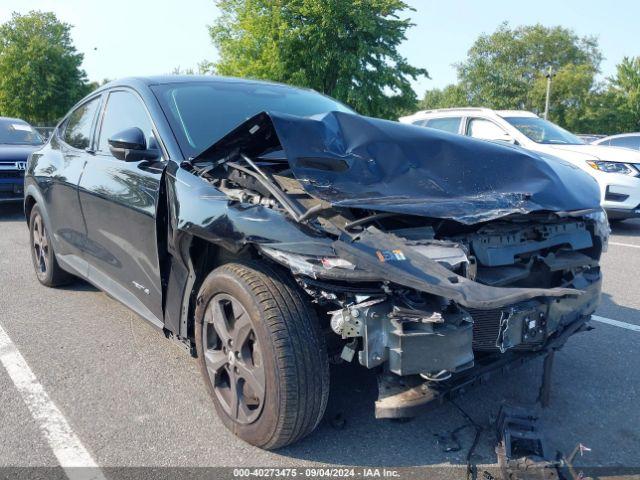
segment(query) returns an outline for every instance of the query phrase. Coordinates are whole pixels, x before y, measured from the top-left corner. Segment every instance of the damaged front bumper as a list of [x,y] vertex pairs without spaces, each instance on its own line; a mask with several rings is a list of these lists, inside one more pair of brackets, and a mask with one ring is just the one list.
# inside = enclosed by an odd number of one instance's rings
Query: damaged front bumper
[[440,380],[444,374],[453,374],[473,367],[476,356],[495,352],[504,353],[508,350],[527,351],[538,351],[547,348],[549,340],[580,319],[589,317],[598,305],[601,287],[601,276],[597,266],[575,277],[574,282],[581,287],[581,294],[553,298],[541,297],[491,310],[467,309],[451,304],[441,312],[409,309],[396,305],[390,300],[369,301],[332,312],[331,327],[344,338],[363,337],[358,355],[360,363],[369,369],[385,364],[388,371],[400,376],[419,375],[426,379]]
[[429,381],[417,376],[401,377],[385,372],[378,375],[378,399],[375,403],[375,415],[377,419],[388,418],[411,418],[443,403],[446,399],[450,399],[472,387],[485,383],[493,376],[504,374],[531,361],[546,355],[562,347],[570,336],[576,333],[589,330],[588,322],[590,315],[580,317],[568,324],[551,336],[542,349],[531,351],[522,351],[512,350],[504,354],[496,353],[479,358],[472,368],[441,381]]

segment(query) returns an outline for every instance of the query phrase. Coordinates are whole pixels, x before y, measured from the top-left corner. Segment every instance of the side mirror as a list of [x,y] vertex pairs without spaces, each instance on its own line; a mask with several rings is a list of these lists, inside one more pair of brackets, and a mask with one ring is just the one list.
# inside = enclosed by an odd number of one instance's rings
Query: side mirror
[[504,132],[496,138],[492,139],[492,141],[496,141],[517,145],[518,143],[511,135],[506,132]]
[[160,151],[156,148],[148,149],[145,134],[139,127],[132,127],[114,134],[108,141],[109,147],[111,154],[116,158],[128,162],[157,159],[160,155]]

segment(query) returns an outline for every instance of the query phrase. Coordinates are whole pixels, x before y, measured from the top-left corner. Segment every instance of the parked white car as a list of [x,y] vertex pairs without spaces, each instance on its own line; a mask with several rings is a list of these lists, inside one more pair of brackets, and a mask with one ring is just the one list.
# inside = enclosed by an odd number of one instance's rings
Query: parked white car
[[604,137],[592,142],[595,145],[599,145],[620,147],[627,148],[640,151],[640,131],[635,133],[628,133]]
[[400,118],[400,122],[438,129],[453,133],[465,135],[484,140],[507,142],[537,152],[550,155],[572,163],[587,172],[596,179],[600,186],[602,204],[611,219],[622,219],[640,216],[640,153],[629,149],[609,146],[586,144],[578,137],[562,128],[527,111],[496,111],[484,108],[459,108],[422,111]]

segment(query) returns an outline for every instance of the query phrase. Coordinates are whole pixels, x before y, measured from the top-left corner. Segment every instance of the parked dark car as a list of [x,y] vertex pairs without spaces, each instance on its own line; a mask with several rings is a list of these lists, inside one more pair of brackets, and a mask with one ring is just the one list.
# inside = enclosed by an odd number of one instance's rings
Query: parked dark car
[[19,202],[23,200],[24,175],[28,156],[34,151],[40,148],[44,142],[41,136],[24,120],[14,118],[0,117],[0,203],[13,202]]
[[190,76],[129,79],[110,83],[85,98],[62,120],[44,148],[31,156],[26,177],[25,210],[30,229],[33,261],[39,282],[50,287],[83,277],[195,352],[218,415],[229,429],[247,442],[268,449],[293,443],[312,431],[322,418],[329,392],[329,362],[357,362],[380,374],[380,398],[376,405],[377,417],[407,417],[457,379],[472,379],[482,369],[534,356],[563,345],[569,335],[582,330],[598,303],[601,285],[599,259],[610,232],[595,180],[571,165],[519,149],[399,123],[360,116],[338,102],[312,91],[253,81]]

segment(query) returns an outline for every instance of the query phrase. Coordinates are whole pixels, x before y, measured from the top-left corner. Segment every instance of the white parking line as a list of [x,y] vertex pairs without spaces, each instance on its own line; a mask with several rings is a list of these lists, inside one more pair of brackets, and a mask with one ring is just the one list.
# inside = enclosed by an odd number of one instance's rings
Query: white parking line
[[0,325],[0,360],[20,394],[31,414],[46,438],[52,450],[68,478],[72,480],[104,480],[103,474],[89,453],[72,430],[62,413],[52,401],[4,329]]
[[626,243],[614,242],[609,241],[608,244],[610,245],[627,247],[634,248],[639,248],[640,250],[640,245],[630,244]]
[[591,315],[591,319],[595,321],[611,325],[626,329],[633,331],[640,332],[640,326],[628,323],[599,316],[595,315]]

